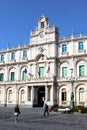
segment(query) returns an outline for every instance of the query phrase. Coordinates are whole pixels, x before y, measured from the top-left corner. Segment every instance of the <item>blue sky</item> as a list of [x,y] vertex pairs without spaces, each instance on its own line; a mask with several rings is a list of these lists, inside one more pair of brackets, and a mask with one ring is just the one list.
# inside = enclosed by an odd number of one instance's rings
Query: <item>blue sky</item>
[[31,30],[34,30],[37,26],[37,24],[38,20],[43,13],[49,20],[49,22],[51,26],[56,25],[59,29],[60,33],[60,37],[69,36],[71,36],[72,30],[74,31],[75,35],[79,35],[80,33],[85,34],[87,34],[87,0],[0,0],[0,50],[3,48],[7,48],[8,44],[9,43],[11,47],[17,47],[20,42],[23,44],[29,44],[29,38]]

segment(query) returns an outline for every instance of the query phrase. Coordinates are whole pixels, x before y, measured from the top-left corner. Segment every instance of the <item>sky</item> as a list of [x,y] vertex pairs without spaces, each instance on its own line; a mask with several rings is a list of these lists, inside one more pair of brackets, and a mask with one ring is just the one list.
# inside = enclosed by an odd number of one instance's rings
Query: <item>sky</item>
[[38,23],[38,19],[42,16],[42,14],[49,19],[49,22],[50,26],[56,26],[59,28],[60,38],[71,36],[72,32],[73,31],[75,35],[84,34],[84,35],[87,34],[87,0],[0,0],[0,50],[5,49],[10,45],[11,48],[16,47],[18,46],[20,42],[24,45],[25,44],[29,44],[30,36],[30,32],[35,29],[36,29]]

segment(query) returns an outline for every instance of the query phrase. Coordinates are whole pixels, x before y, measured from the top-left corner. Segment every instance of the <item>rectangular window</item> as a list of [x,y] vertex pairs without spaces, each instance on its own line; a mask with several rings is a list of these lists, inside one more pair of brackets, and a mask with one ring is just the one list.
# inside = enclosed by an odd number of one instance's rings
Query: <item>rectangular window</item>
[[44,78],[45,77],[44,72],[44,67],[40,67],[39,70],[40,68],[40,78]]
[[27,78],[27,70],[26,67],[22,73],[22,80],[26,80]]
[[15,58],[15,53],[13,51],[11,54],[11,60],[14,60]]
[[78,50],[84,50],[84,46],[83,42],[79,42],[78,45]]
[[4,61],[4,56],[5,55],[1,54],[0,59],[0,61]]
[[26,80],[27,76],[25,72],[23,70],[22,76],[22,80]]
[[11,72],[11,81],[14,81],[14,72]]
[[0,73],[0,81],[3,81],[3,73]]
[[41,28],[44,28],[44,22],[41,22]]
[[79,76],[85,76],[85,67],[86,66],[83,65],[79,66]]
[[62,70],[62,77],[65,78],[67,77],[67,67],[63,67]]
[[65,53],[67,51],[67,47],[66,44],[63,44],[62,47],[62,53]]
[[23,58],[26,58],[27,56],[27,51],[23,51]]

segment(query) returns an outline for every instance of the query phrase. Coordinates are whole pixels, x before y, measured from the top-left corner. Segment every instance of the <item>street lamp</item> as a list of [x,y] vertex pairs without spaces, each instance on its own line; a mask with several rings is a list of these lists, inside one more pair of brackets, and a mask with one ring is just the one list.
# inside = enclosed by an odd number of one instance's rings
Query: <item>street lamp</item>
[[71,69],[71,75],[70,79],[71,85],[71,91],[70,104],[70,105],[71,110],[74,106],[74,95],[73,88],[74,80],[73,73],[73,69],[71,67],[70,71]]

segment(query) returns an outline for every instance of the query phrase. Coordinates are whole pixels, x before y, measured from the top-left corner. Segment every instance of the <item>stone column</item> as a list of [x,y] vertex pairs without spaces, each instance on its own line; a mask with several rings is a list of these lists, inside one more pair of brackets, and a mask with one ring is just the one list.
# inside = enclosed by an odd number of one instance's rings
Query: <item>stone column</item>
[[21,80],[21,75],[20,72],[21,74],[20,68],[19,64],[18,66],[17,64],[17,80]]
[[48,100],[48,89],[46,84],[45,87],[45,100]]
[[28,101],[29,97],[28,99],[29,95],[29,89],[27,85],[26,87],[26,101]]
[[9,81],[9,74],[10,76],[9,72],[8,67],[9,66],[6,66],[5,70],[6,68],[5,73],[5,81]]
[[6,108],[7,105],[6,96],[6,85],[4,85],[4,89],[3,92],[4,90],[3,97],[3,104]]
[[32,91],[31,95],[32,107],[34,104],[34,86],[32,86]]
[[16,85],[15,86],[15,104],[16,104],[20,103],[17,101],[19,101],[18,96],[18,89]]

